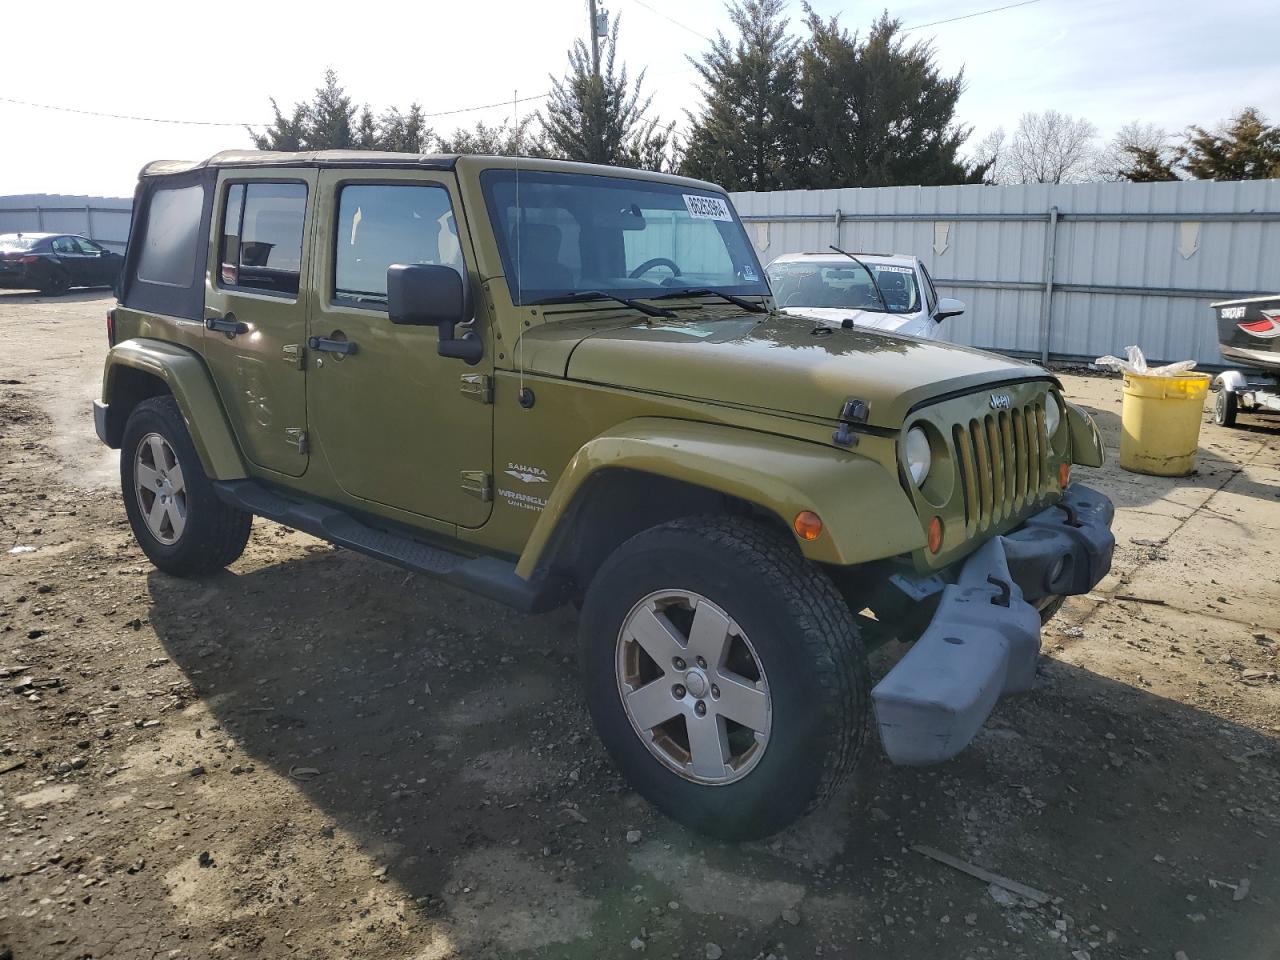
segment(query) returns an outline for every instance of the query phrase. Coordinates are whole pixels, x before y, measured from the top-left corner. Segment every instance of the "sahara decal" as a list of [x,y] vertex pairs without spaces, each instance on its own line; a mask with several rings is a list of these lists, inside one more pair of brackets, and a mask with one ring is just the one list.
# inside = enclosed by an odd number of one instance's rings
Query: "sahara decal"
[[539,467],[509,462],[504,473],[509,476],[524,483],[548,483],[549,479],[546,471]]
[[1256,338],[1263,339],[1274,339],[1280,336],[1280,311],[1262,311],[1261,319],[1239,322],[1237,325],[1241,330]]

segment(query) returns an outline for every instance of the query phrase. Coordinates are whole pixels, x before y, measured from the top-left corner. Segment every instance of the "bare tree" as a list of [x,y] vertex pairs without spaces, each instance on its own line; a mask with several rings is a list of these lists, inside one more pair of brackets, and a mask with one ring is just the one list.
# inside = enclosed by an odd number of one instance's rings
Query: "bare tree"
[[1016,184],[1043,183],[1059,184],[1084,182],[1092,178],[1096,167],[1097,148],[1096,143],[1097,129],[1087,120],[1050,110],[1040,114],[1030,112],[1023,114],[1008,146],[1001,156],[999,182]]
[[982,182],[988,184],[997,184],[1003,182],[1002,177],[1007,161],[1006,135],[1003,127],[998,127],[988,133],[973,146],[966,158],[967,165],[972,169],[985,168],[986,172]]
[[1172,164],[1175,158],[1170,136],[1164,128],[1152,123],[1135,120],[1124,125],[1098,154],[1096,172],[1097,179],[1112,181],[1162,179],[1176,179],[1172,172]]

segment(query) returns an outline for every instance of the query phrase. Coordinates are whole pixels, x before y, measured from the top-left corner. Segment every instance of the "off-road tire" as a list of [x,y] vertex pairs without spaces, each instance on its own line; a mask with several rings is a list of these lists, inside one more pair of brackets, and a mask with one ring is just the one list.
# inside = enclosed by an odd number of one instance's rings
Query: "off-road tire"
[[[682,518],[641,532],[622,545],[606,560],[588,588],[580,618],[580,657],[588,704],[605,747],[631,786],[670,817],[704,833],[730,840],[759,838],[778,831],[827,799],[854,769],[868,726],[869,670],[853,615],[827,575],[804,558],[789,537],[757,523],[724,516]],[[773,719],[767,745],[755,766],[738,780],[722,785],[705,785],[686,779],[655,758],[633,727],[621,702],[616,653],[622,623],[639,600],[665,589],[692,590],[716,604],[749,636],[768,681]]]
[[[159,569],[174,576],[184,577],[210,573],[226,567],[242,554],[251,532],[252,515],[229,506],[218,498],[196,452],[178,405],[171,395],[150,398],[139,403],[131,413],[124,430],[120,458],[121,487],[126,513],[137,541],[149,560]],[[165,543],[151,532],[143,515],[134,482],[136,452],[142,439],[151,434],[159,434],[171,447],[182,470],[186,496],[186,525],[174,543]]]
[[1039,610],[1040,619],[1043,626],[1048,624],[1051,619],[1057,614],[1065,601],[1066,596],[1057,596],[1048,604]]
[[1236,423],[1239,405],[1239,398],[1237,393],[1224,389],[1220,389],[1215,396],[1214,411],[1214,420],[1218,425],[1226,427],[1233,427]]
[[55,269],[40,288],[40,294],[47,296],[61,296],[70,290],[70,277],[63,269]]

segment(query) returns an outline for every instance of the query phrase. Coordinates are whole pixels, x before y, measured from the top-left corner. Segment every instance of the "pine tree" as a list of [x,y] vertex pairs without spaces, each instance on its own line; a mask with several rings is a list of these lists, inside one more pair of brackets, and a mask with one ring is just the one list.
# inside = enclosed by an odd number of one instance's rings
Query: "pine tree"
[[394,107],[384,112],[379,123],[379,149],[399,152],[420,153],[430,152],[435,138],[432,130],[426,126],[421,104],[414,102],[405,113]]
[[957,154],[972,130],[954,122],[956,105],[964,87],[962,71],[951,77],[942,76],[934,62],[933,48],[925,41],[907,45],[901,36],[901,23],[884,14],[873,23],[865,41],[844,31],[835,16],[825,21],[805,5],[810,37],[801,47],[799,89],[802,118],[797,139],[804,162],[798,173],[805,187],[932,185],[982,182],[987,170],[980,165],[967,168]]
[[617,64],[617,43],[620,17],[608,37],[602,41],[600,75],[594,73],[591,55],[584,42],[578,40],[569,52],[569,70],[563,79],[553,79],[553,88],[545,114],[540,115],[547,149],[552,155],[585,162],[637,167],[644,163],[652,164],[665,143],[669,145],[672,127],[660,127],[658,121],[648,117],[652,97],[642,97],[643,70],[632,85],[625,64]]
[[796,103],[799,62],[799,42],[787,35],[788,20],[782,17],[786,0],[743,0],[728,7],[728,14],[739,35],[732,43],[720,32],[700,61],[688,58],[702,78],[704,102],[700,112],[687,112],[690,124],[680,172],[717,183],[731,190],[780,190],[796,185],[793,165],[798,114]]
[[1179,164],[1195,179],[1220,180],[1254,180],[1280,177],[1280,126],[1271,126],[1257,108],[1246,108],[1214,132],[1194,125],[1188,129],[1185,144],[1177,149]]
[[506,121],[491,126],[480,122],[470,129],[459,128],[449,137],[439,138],[438,149],[443,153],[496,155],[503,156],[522,156],[539,155],[540,151],[538,142],[530,130],[534,117],[530,114],[512,125]]
[[316,90],[316,95],[308,111],[308,149],[316,150],[329,149],[349,149],[356,145],[353,130],[357,109],[338,81],[334,70],[327,69],[324,85]]
[[306,106],[302,103],[296,104],[291,117],[285,117],[281,112],[275,99],[271,97],[270,101],[274,115],[273,123],[260,134],[250,128],[246,128],[257,150],[296,151],[303,149],[307,138],[307,115]]

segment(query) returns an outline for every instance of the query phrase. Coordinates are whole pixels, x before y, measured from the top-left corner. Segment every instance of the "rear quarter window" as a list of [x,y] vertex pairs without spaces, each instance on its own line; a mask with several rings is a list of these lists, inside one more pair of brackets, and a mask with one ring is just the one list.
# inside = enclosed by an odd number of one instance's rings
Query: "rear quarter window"
[[194,280],[204,194],[204,188],[198,184],[184,187],[156,189],[151,195],[136,272],[138,279],[147,283],[186,288],[191,286]]

